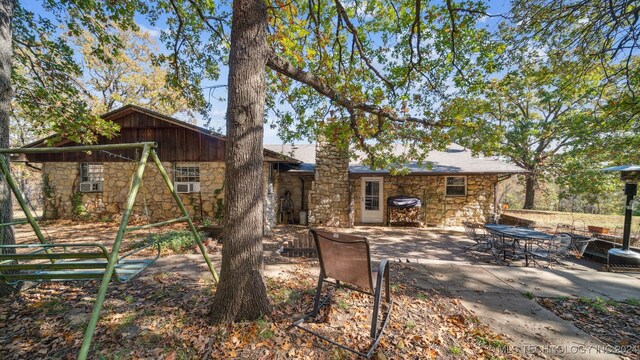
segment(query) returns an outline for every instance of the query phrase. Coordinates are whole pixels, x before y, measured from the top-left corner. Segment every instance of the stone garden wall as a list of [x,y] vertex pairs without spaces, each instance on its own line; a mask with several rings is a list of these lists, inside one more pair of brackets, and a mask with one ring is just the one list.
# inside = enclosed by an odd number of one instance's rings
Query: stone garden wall
[[[80,215],[74,212],[74,206],[78,205],[78,196],[85,211],[84,217],[99,219],[117,219],[123,212],[129,188],[129,184],[136,165],[132,163],[116,162],[104,163],[104,192],[82,193],[78,191],[80,180],[80,163],[60,163],[43,163],[43,175],[45,206],[45,218],[68,218]],[[223,162],[202,162],[200,166],[200,193],[179,194],[182,200],[193,219],[216,219],[216,207],[222,204],[223,190],[216,194],[218,189],[222,189],[225,167]],[[144,202],[146,202],[151,222],[165,220],[180,216],[180,211],[171,194],[154,164],[150,162],[146,167],[142,186],[139,191],[134,209],[134,216],[144,218]],[[172,163],[162,163],[172,179]]]
[[316,145],[316,164],[315,177],[309,195],[309,225],[319,225],[341,227],[350,227],[353,225],[352,209],[352,200],[350,196],[350,189],[349,174],[348,170],[349,160],[347,152],[339,149],[330,142],[322,141],[318,141]]
[[[387,212],[386,199],[391,196],[404,195],[410,195],[422,199],[421,220],[423,226],[460,226],[463,220],[468,220],[476,222],[484,222],[494,210],[494,185],[497,181],[497,176],[467,176],[467,196],[445,196],[445,176],[420,176],[409,175],[405,176],[384,176],[383,198],[384,210],[384,223],[387,223]],[[351,181],[355,204],[354,208],[355,224],[360,223],[361,215],[361,205],[362,190],[360,177],[353,177]]]

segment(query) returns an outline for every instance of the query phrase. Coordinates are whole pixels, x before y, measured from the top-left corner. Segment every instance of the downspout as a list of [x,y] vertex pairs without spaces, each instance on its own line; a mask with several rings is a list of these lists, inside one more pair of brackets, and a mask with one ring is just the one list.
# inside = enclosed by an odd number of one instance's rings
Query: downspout
[[354,207],[354,201],[352,188],[353,184],[351,177],[351,173],[349,171],[348,174],[348,185],[349,207],[349,211],[348,215],[349,221],[349,226],[350,228],[354,227],[355,220]]
[[305,184],[304,177],[302,176],[300,176],[301,184],[301,210],[307,210],[305,204]]
[[498,175],[497,180],[493,185],[494,206],[494,213],[496,213],[497,215],[499,209],[498,208],[497,187],[498,183],[499,183],[508,179],[511,178],[512,174],[508,174],[504,175],[501,175],[503,176]]

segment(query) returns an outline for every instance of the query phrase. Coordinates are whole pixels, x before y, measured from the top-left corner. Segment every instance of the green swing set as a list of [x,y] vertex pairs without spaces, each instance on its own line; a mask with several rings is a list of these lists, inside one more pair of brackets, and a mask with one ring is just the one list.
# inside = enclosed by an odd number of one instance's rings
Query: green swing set
[[[87,359],[90,347],[110,281],[127,282],[157,260],[160,254],[160,246],[158,242],[148,244],[119,256],[119,252],[125,233],[132,231],[162,226],[178,222],[187,223],[216,283],[218,276],[194,225],[155,150],[158,145],[154,142],[142,142],[138,143],[48,148],[20,148],[0,149],[0,169],[6,182],[10,188],[25,215],[26,219],[0,224],[0,227],[29,223],[38,239],[40,244],[0,245],[0,282],[15,286],[25,281],[39,282],[50,281],[102,280],[89,322],[85,331],[78,359]],[[8,158],[8,154],[28,154],[126,150],[131,149],[141,150],[136,170],[132,177],[123,215],[111,252],[107,251],[106,247],[98,243],[50,243],[46,241],[16,182],[11,173]],[[127,227],[142,180],[149,156],[152,159],[182,213],[181,217],[165,221],[133,227]],[[151,246],[156,246],[155,256],[147,259],[129,258],[134,254]],[[26,249],[36,251],[16,254],[16,249]]]

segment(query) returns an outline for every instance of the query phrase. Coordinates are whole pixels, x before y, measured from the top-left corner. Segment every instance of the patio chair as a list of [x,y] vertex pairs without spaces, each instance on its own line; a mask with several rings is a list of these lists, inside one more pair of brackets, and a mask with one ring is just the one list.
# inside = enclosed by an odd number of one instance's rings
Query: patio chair
[[578,258],[582,257],[585,251],[588,244],[597,239],[590,236],[587,236],[588,232],[585,225],[583,220],[577,219],[571,225],[567,224],[558,223],[557,225],[555,235],[566,235],[571,237],[571,245],[570,250],[573,250]]
[[515,239],[508,237],[495,233],[490,233],[490,239],[491,245],[490,249],[493,256],[496,261],[506,261],[508,257],[512,259],[520,259],[521,251],[520,245]]
[[549,268],[553,262],[559,262],[560,259],[568,255],[569,251],[573,250],[573,244],[572,237],[567,234],[555,234],[551,240],[539,240],[531,250],[527,251],[527,255],[531,257],[534,263],[537,263],[537,259],[546,260]]
[[491,235],[484,230],[481,225],[465,221],[463,224],[465,231],[466,236],[471,240],[473,240],[475,243],[465,248],[463,252],[472,251],[486,252],[492,249],[492,239]]
[[[332,344],[363,357],[369,358],[380,341],[384,330],[388,322],[393,305],[390,295],[389,274],[388,260],[384,259],[380,262],[376,277],[372,276],[369,243],[365,237],[355,236],[312,229],[310,231],[316,244],[320,266],[320,273],[314,301],[313,311],[292,324],[297,327]],[[316,317],[320,309],[327,304],[330,297],[330,293],[320,301],[323,283],[331,284],[339,288],[342,287],[372,296],[374,300],[371,323],[370,336],[373,342],[366,354],[348,347],[326,337],[302,325],[307,319]],[[378,317],[383,287],[385,291],[385,300],[387,311],[379,325]]]
[[597,238],[582,236],[575,236],[573,237],[572,238],[572,248],[575,252],[575,254],[577,258],[581,258],[584,254],[588,245],[592,242],[598,240]]
[[565,234],[572,235],[575,229],[573,225],[564,223],[559,223],[556,225],[555,234]]

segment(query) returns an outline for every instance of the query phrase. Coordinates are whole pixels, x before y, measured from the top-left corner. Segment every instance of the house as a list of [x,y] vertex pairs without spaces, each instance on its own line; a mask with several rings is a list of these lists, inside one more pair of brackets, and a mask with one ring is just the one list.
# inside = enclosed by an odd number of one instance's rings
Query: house
[[[130,143],[148,141],[155,141],[158,145],[156,151],[172,179],[189,213],[196,219],[215,219],[220,217],[223,201],[224,171],[225,137],[217,133],[138,106],[128,105],[103,115],[105,119],[111,120],[120,126],[119,136],[109,139],[100,136],[96,144]],[[26,154],[26,162],[41,163],[44,188],[44,218],[71,218],[74,214],[74,208],[80,205],[86,209],[86,213],[97,219],[116,217],[122,213],[128,190],[129,182],[136,166],[136,150],[120,151],[99,151],[88,153]],[[155,166],[147,166],[133,213],[146,218],[145,208],[152,222],[178,217],[180,212]],[[273,169],[287,165],[296,165],[299,161],[265,149],[264,160],[265,225],[272,227],[275,223],[277,207],[275,196]],[[62,140],[52,145],[61,147],[79,145],[69,140]],[[30,144],[25,147],[44,147],[48,138]]]
[[[496,211],[496,186],[498,182],[514,174],[526,173],[524,169],[494,158],[472,156],[471,151],[453,143],[444,151],[431,151],[425,161],[430,165],[422,166],[415,162],[406,164],[410,172],[406,175],[393,175],[387,170],[373,170],[356,161],[350,161],[348,155],[340,152],[331,142],[319,142],[315,144],[287,145],[265,145],[266,149],[282,153],[300,161],[300,163],[280,164],[277,181],[278,197],[282,199],[286,194],[290,194],[294,214],[314,225],[350,226],[364,224],[388,224],[394,221],[393,217],[403,217],[388,206],[388,198],[403,195],[420,200],[421,206],[410,210],[412,221],[423,226],[458,226],[465,220],[484,222]],[[397,146],[395,151],[402,152],[404,148]]]
[[[431,166],[420,166],[416,163],[409,164],[409,175],[392,175],[387,170],[373,170],[354,161],[328,141],[305,145],[266,145],[264,149],[263,180],[265,232],[278,222],[300,222],[312,225],[327,225],[347,227],[360,224],[387,224],[401,215],[423,225],[459,225],[462,220],[485,221],[496,209],[496,185],[500,180],[513,174],[524,173],[523,169],[492,158],[477,158],[460,146],[452,145],[445,151],[432,151],[427,159]],[[220,220],[224,198],[225,136],[138,106],[127,105],[102,116],[120,125],[120,135],[111,139],[99,137],[97,144],[107,144],[155,141],[158,145],[156,150],[190,214],[196,219]],[[136,165],[136,150],[116,151],[97,151],[89,153],[26,154],[25,162],[41,164],[44,192],[44,218],[71,218],[79,207],[83,207],[88,215],[96,219],[114,218],[122,213],[128,190],[128,185]],[[178,217],[180,213],[155,166],[148,166],[133,212],[154,222]],[[398,194],[420,199],[421,207],[406,210],[404,214],[388,206],[387,201]],[[52,146],[73,146],[77,144],[69,140],[61,140]],[[48,138],[30,144],[25,147],[45,147]]]

